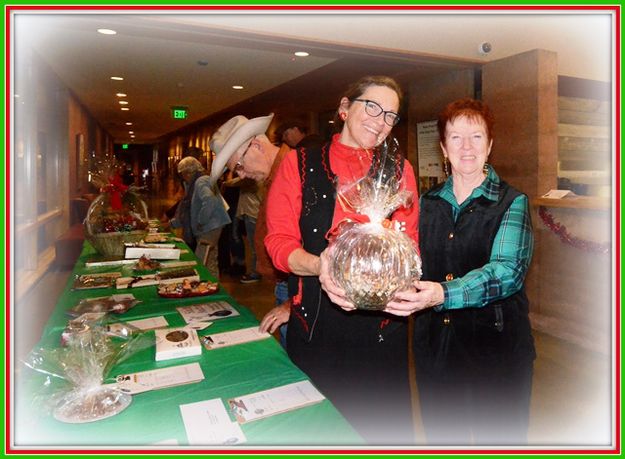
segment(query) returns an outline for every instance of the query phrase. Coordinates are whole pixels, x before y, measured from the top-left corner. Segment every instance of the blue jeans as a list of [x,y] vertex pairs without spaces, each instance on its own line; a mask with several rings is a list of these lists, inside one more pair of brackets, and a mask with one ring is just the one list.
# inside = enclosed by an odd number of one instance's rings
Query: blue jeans
[[[277,281],[274,290],[275,300],[275,304],[279,305],[285,302],[289,299],[288,292],[288,281]],[[279,326],[280,332],[280,342],[283,347],[286,348],[286,338],[288,322]]]

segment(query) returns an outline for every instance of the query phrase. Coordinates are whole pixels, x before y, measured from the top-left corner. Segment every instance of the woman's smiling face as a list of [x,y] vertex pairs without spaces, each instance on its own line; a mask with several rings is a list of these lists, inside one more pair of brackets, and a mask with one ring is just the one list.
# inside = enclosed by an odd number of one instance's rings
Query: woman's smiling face
[[451,122],[447,122],[445,136],[445,143],[441,145],[444,153],[451,165],[453,174],[459,174],[463,176],[468,177],[473,175],[482,174],[484,165],[488,158],[492,144],[492,139],[489,139],[485,122],[480,117],[470,118],[464,116],[460,116]]
[[[374,147],[384,140],[393,128],[385,122],[383,113],[375,117],[368,115],[365,110],[365,102],[354,100],[350,102],[347,98],[343,98],[339,109],[340,113],[346,114],[345,124],[341,133],[340,142],[351,147],[369,149]],[[379,105],[383,110],[397,113],[399,109],[399,98],[396,92],[392,89],[386,86],[369,86],[358,99],[363,100],[369,100]]]

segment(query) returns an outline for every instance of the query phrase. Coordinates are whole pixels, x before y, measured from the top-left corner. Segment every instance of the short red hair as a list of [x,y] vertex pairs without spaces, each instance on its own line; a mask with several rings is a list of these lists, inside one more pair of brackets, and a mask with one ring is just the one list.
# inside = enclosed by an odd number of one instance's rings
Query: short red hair
[[440,140],[445,145],[445,138],[447,123],[452,123],[458,118],[463,116],[473,121],[483,121],[486,127],[486,133],[489,141],[493,137],[492,132],[494,124],[494,118],[488,106],[481,101],[470,98],[463,98],[450,103],[446,106],[439,116],[437,124]]

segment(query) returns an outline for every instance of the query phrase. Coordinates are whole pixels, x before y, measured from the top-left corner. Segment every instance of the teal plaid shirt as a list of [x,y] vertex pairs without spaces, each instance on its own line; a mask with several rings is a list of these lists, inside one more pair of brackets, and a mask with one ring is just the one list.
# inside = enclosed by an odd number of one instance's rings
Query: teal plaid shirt
[[[490,302],[505,298],[521,290],[531,260],[534,243],[527,197],[522,195],[515,198],[503,217],[501,224],[494,240],[489,262],[480,268],[472,270],[462,277],[441,283],[444,289],[445,299],[443,304],[436,307],[435,310],[442,310],[484,306]],[[492,201],[498,201],[500,179],[491,166],[485,181],[459,206],[453,192],[453,177],[449,178],[441,189],[435,194],[449,203],[452,208],[455,221],[461,211],[480,195]],[[501,285],[501,294],[496,296],[489,295],[488,284],[496,279]]]

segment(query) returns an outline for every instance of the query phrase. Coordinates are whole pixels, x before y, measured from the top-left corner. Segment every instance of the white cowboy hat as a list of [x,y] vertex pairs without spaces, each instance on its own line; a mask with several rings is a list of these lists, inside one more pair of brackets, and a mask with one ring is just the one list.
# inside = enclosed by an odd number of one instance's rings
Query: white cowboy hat
[[275,114],[271,113],[266,116],[249,119],[241,115],[235,116],[222,125],[213,135],[210,141],[210,148],[215,154],[215,158],[212,164],[211,173],[211,178],[215,181],[224,173],[227,162],[240,147],[257,135],[264,134],[267,130]]

